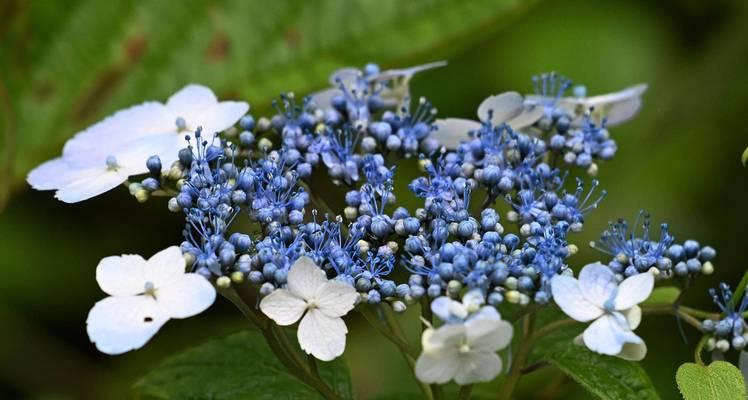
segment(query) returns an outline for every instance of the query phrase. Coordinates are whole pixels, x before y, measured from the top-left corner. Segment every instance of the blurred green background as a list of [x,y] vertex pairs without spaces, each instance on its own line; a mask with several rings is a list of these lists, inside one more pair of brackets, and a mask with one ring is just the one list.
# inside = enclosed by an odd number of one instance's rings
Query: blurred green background
[[[129,398],[129,385],[166,356],[205,339],[240,330],[245,326],[230,305],[220,299],[211,311],[192,319],[169,322],[144,349],[114,358],[97,353],[85,335],[85,318],[93,303],[103,297],[94,280],[95,264],[104,256],[126,253],[150,254],[180,241],[181,216],[167,212],[162,198],[140,205],[122,189],[79,204],[67,205],[54,200],[50,192],[31,192],[22,180],[31,167],[60,153],[63,142],[77,131],[117,109],[146,100],[163,99],[190,81],[209,85],[222,97],[249,100],[256,115],[268,110],[271,98],[288,89],[302,95],[325,85],[327,73],[338,67],[376,61],[389,68],[447,58],[450,66],[417,76],[413,92],[431,99],[442,115],[472,117],[477,104],[487,95],[508,90],[531,91],[530,75],[554,69],[585,85],[592,94],[616,90],[641,81],[649,84],[641,114],[632,122],[611,131],[620,148],[615,160],[601,166],[600,181],[610,194],[575,240],[582,250],[572,261],[577,267],[600,256],[585,245],[618,216],[632,218],[641,207],[650,211],[655,222],[668,221],[678,239],[695,238],[718,249],[715,275],[700,278],[687,296],[687,303],[710,308],[706,289],[724,280],[736,284],[745,269],[748,174],[738,160],[748,141],[746,111],[748,107],[748,3],[737,1],[511,1],[507,0],[377,1],[190,1],[7,0],[0,2],[0,232],[0,398],[69,399]],[[392,389],[417,389],[397,351],[354,317],[347,358],[359,398],[365,399]],[[663,398],[678,398],[673,376],[678,364],[692,359],[693,334],[683,343],[673,318],[645,319],[640,330],[651,351],[643,363]],[[520,398],[585,397],[577,386],[549,368],[522,381]],[[405,165],[400,175],[414,175]]]

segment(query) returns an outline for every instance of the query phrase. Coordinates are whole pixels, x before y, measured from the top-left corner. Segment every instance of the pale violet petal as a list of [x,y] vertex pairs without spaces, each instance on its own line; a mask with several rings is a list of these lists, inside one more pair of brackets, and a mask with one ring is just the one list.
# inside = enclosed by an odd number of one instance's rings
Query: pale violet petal
[[201,125],[205,134],[212,134],[224,131],[237,123],[249,110],[249,104],[244,102],[229,101],[225,101],[216,104],[210,107],[193,117],[188,117],[188,122],[196,128]]
[[210,282],[204,276],[194,273],[181,274],[177,279],[157,288],[155,295],[158,306],[171,318],[181,319],[191,317],[204,311],[214,303],[216,296],[216,291]]
[[582,294],[589,302],[598,307],[605,308],[607,302],[614,299],[614,296],[617,289],[617,281],[612,271],[606,266],[600,263],[593,263],[583,267],[579,274],[579,288]]
[[145,274],[146,262],[140,255],[124,255],[120,256],[112,256],[103,258],[99,263],[96,269],[96,279],[101,289],[106,293],[113,296],[118,296],[135,295],[143,293],[145,288]]
[[645,358],[647,352],[647,348],[646,343],[642,342],[638,343],[625,343],[620,353],[617,354],[617,356],[623,359],[631,361],[640,361]]
[[479,120],[483,122],[490,122],[495,126],[504,123],[521,114],[523,107],[523,98],[519,93],[513,92],[506,92],[500,94],[491,96],[487,98],[479,105],[477,113]]
[[165,105],[175,117],[180,117],[186,120],[190,120],[201,113],[206,109],[216,104],[218,101],[214,93],[206,86],[195,84],[189,84],[170,97]]
[[327,282],[327,278],[323,270],[318,267],[310,257],[302,256],[291,266],[287,276],[288,288],[291,292],[305,300],[310,300],[314,298],[318,288]]
[[456,350],[452,352],[436,353],[422,353],[417,359],[415,367],[415,373],[418,380],[424,383],[432,383],[443,384],[452,380],[457,373],[460,366],[459,354]]
[[630,329],[632,330],[636,329],[639,325],[641,321],[642,313],[640,306],[634,306],[629,309],[622,312],[627,322]]
[[170,246],[152,256],[147,262],[145,270],[145,279],[153,285],[157,290],[173,282],[176,282],[184,276],[186,267],[186,263],[181,250],[178,246]]
[[68,184],[76,178],[76,170],[72,168],[61,158],[57,158],[52,160],[47,161],[33,169],[27,176],[27,181],[35,190],[55,190]]
[[317,309],[311,309],[304,316],[299,325],[297,335],[300,346],[304,351],[318,359],[324,361],[330,361],[342,355],[345,349],[347,328],[342,318],[336,317],[329,317]]
[[55,197],[61,201],[68,203],[74,203],[86,200],[102,194],[119,186],[127,180],[128,175],[120,172],[107,170],[105,166],[96,168],[89,168],[84,170],[80,170],[74,180],[57,190]]
[[513,328],[511,324],[505,321],[488,319],[475,319],[465,323],[467,344],[476,351],[491,352],[495,352],[508,346],[511,341],[513,333]]
[[476,351],[460,357],[460,365],[454,377],[455,382],[459,385],[465,385],[482,382],[488,382],[492,380],[501,372],[502,366],[502,362],[498,355],[492,352],[478,352]]
[[614,303],[615,310],[626,310],[646,300],[650,295],[654,286],[654,276],[650,273],[645,272],[628,277],[619,284],[617,294]]
[[359,296],[356,290],[351,286],[345,283],[338,281],[329,281],[318,287],[314,297],[314,301],[317,307],[321,312],[330,317],[341,317],[345,315],[354,308],[355,303]]
[[520,130],[524,128],[532,125],[544,116],[545,111],[543,106],[535,104],[529,104],[525,103],[520,113],[506,122],[510,127],[516,130]]
[[65,144],[63,151],[63,158],[69,164],[77,168],[83,168],[101,165],[106,158],[128,144],[147,136],[168,133],[176,133],[175,117],[171,115],[163,104],[156,102],[148,102],[119,111],[96,124],[77,134]]
[[299,320],[304,312],[307,308],[307,303],[302,299],[285,289],[277,289],[264,298],[260,303],[260,310],[279,325],[286,326],[293,324]]
[[322,110],[332,108],[332,99],[336,96],[342,95],[343,93],[340,89],[334,88],[326,89],[314,93],[310,95],[311,103],[313,103],[315,108],[324,109]]
[[603,313],[603,309],[589,302],[582,294],[579,287],[579,282],[575,279],[571,277],[560,275],[555,275],[551,281],[551,288],[554,301],[566,315],[580,322],[586,322],[600,317]]
[[583,340],[586,347],[595,352],[608,355],[616,355],[621,352],[624,343],[640,343],[643,341],[626,327],[623,327],[615,317],[609,314],[606,314],[594,321],[583,333]]
[[160,328],[169,319],[161,311],[152,297],[148,296],[120,296],[106,298],[96,303],[89,313],[87,320],[87,332],[90,339],[102,353],[114,355],[124,353],[128,351],[141,348]]
[[438,141],[440,146],[443,146],[450,150],[453,150],[457,148],[461,142],[466,141],[470,139],[469,132],[479,130],[482,125],[478,122],[470,120],[457,118],[448,118],[446,119],[437,119],[435,122],[436,130],[431,133],[432,137]]
[[462,303],[453,300],[446,296],[442,296],[432,301],[431,306],[432,312],[440,319],[445,322],[452,322],[456,319],[461,321],[468,316],[468,312]]

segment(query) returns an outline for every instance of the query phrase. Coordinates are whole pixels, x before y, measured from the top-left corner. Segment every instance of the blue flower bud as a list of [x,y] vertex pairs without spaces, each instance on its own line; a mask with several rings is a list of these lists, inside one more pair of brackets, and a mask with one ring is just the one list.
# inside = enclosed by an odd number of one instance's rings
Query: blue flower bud
[[701,249],[699,256],[700,260],[704,262],[708,261],[712,261],[716,256],[716,250],[710,246],[706,246],[702,248]]
[[184,192],[180,192],[176,197],[177,202],[179,206],[183,209],[188,209],[192,207],[192,199],[190,195]]
[[413,274],[409,276],[408,283],[411,287],[416,286],[423,286],[423,278],[422,276]]
[[[381,142],[387,141],[392,132],[391,126],[385,122],[376,122],[369,124],[369,131],[373,136],[377,140]],[[399,143],[397,147],[399,148]]]
[[274,278],[274,275],[277,270],[277,266],[274,264],[270,263],[266,263],[263,267],[263,276],[264,276],[266,280],[270,280]]
[[396,286],[396,293],[397,297],[402,298],[403,298],[410,295],[410,286],[407,284],[401,284]]
[[188,148],[184,148],[179,150],[178,155],[179,162],[183,165],[181,166],[187,167],[191,166],[193,159],[193,155],[192,151]]
[[395,295],[396,291],[396,286],[394,282],[390,280],[386,280],[381,282],[379,286],[380,286],[379,291],[383,296],[387,297],[391,297]]
[[282,269],[278,269],[273,273],[273,278],[277,286],[279,286],[285,284],[287,280],[287,271]]
[[147,160],[146,165],[150,173],[157,176],[161,173],[162,167],[162,166],[160,158],[156,155],[151,155]]
[[404,219],[403,224],[404,229],[406,234],[413,235],[417,233],[419,231],[420,227],[420,222],[417,218],[411,217],[407,217],[409,218]]
[[683,247],[687,258],[696,258],[700,249],[700,246],[698,242],[694,240],[688,240],[684,242]]
[[242,131],[239,136],[239,139],[241,146],[248,147],[255,143],[255,136],[252,132],[246,131]]
[[368,279],[362,277],[357,279],[355,285],[356,290],[360,292],[366,292],[370,290],[371,288],[371,281]]
[[441,294],[442,290],[441,286],[436,284],[433,284],[428,287],[427,294],[429,297],[434,298],[439,297]]
[[422,297],[425,293],[425,289],[421,286],[411,286],[410,289],[410,294],[413,298],[418,299]]
[[689,273],[698,273],[701,269],[702,264],[701,263],[697,258],[692,258],[687,260],[686,265]]
[[565,146],[566,140],[563,135],[556,134],[551,137],[550,142],[550,148],[554,150],[559,150],[563,148]]
[[158,190],[160,185],[159,181],[154,178],[151,177],[144,179],[141,184],[144,189],[149,192],[152,192]]
[[400,149],[401,145],[401,141],[399,137],[395,135],[390,135],[386,140],[386,146],[388,150],[392,151],[396,151]]
[[246,115],[239,120],[239,124],[241,128],[242,129],[246,131],[250,131],[254,129],[255,127],[255,122],[254,118],[250,115]]
[[255,270],[254,270],[249,273],[249,279],[252,283],[257,284],[258,284],[262,283],[264,279],[263,276],[262,272]]
[[674,244],[668,248],[667,252],[670,257],[673,261],[680,261],[685,258],[685,252],[684,247],[678,244]]
[[377,304],[381,302],[381,297],[380,293],[373,289],[371,290],[370,291],[369,289],[367,302],[370,304]]
[[675,270],[676,275],[677,275],[682,277],[687,275],[688,273],[688,269],[685,262],[678,262],[675,266],[674,270]]
[[503,297],[500,293],[496,292],[493,292],[488,296],[487,301],[489,305],[496,306],[502,303],[503,301]]

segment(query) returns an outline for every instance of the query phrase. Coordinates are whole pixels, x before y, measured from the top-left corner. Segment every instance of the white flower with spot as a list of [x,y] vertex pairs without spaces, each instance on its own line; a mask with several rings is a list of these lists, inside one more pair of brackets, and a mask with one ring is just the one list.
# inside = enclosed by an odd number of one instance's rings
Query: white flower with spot
[[287,282],[287,289],[276,289],[261,301],[260,310],[280,326],[289,326],[300,320],[297,333],[299,344],[304,351],[323,361],[330,361],[343,354],[345,348],[347,329],[342,317],[354,308],[358,295],[354,288],[342,282],[328,280],[324,271],[317,266],[311,258],[303,256],[292,265],[288,273]]
[[647,299],[653,290],[654,278],[651,273],[643,273],[632,276],[624,280],[619,285],[613,272],[606,266],[599,263],[585,265],[579,275],[579,280],[568,276],[556,275],[550,283],[554,300],[569,317],[581,322],[593,321],[577,340],[591,350],[598,353],[615,356],[636,361],[643,359],[647,350],[646,345],[642,339],[632,332],[641,322],[641,308],[637,305]]
[[185,134],[192,134],[200,125],[209,137],[234,125],[249,110],[249,104],[242,102],[219,102],[211,90],[206,87],[192,84],[185,87],[169,98],[165,105],[159,102],[148,102],[122,110],[77,134],[65,144],[62,157],[47,161],[29,173],[27,180],[32,187],[38,190],[57,190],[56,196],[59,200],[70,203],[82,201],[111,190],[127,180],[129,176],[147,173],[146,160],[156,154],[161,160],[163,168],[168,169],[178,158],[179,150],[186,147]]
[[[430,328],[424,331],[422,338],[423,351],[416,361],[415,371],[418,379],[425,383],[443,384],[452,380],[461,385],[491,381],[502,371],[502,361],[496,352],[508,346],[513,334],[512,324],[502,320],[495,307],[487,306],[473,310],[476,304],[474,297],[459,303],[444,296],[432,302],[432,308],[436,315],[442,318],[446,317],[446,322],[454,322],[461,316],[467,319],[454,323],[448,323],[436,329]],[[474,311],[469,317],[468,310]]]
[[215,301],[216,293],[210,282],[200,275],[193,273],[185,273],[185,260],[179,247],[172,246],[154,255],[147,261],[138,255],[113,256],[102,259],[97,267],[96,278],[102,290],[111,296],[96,303],[89,313],[87,320],[87,331],[90,339],[100,351],[113,355],[140,348],[171,318],[180,319],[197,315],[209,307]]

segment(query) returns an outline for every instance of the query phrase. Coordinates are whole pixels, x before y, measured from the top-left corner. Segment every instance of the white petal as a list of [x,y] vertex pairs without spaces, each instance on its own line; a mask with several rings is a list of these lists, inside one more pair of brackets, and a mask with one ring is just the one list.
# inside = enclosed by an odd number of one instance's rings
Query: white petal
[[343,354],[345,348],[347,328],[342,318],[336,317],[329,317],[317,309],[310,309],[302,319],[299,325],[297,334],[300,347],[306,352],[323,361],[330,361]]
[[631,361],[641,361],[645,357],[647,352],[647,348],[646,344],[642,341],[641,343],[625,343],[622,350],[617,356],[624,359]]
[[341,317],[345,315],[354,308],[355,303],[359,296],[355,289],[349,285],[345,283],[337,281],[329,281],[318,287],[316,294],[315,292],[314,300],[319,310],[329,317]]
[[425,383],[434,383],[443,384],[452,380],[457,373],[460,365],[458,352],[453,352],[437,353],[422,353],[418,358],[415,367],[415,373],[418,380]]
[[273,320],[279,325],[284,326],[291,325],[299,320],[307,307],[307,303],[302,299],[296,296],[288,290],[284,289],[276,289],[267,296],[263,298],[260,304],[260,308],[263,313]]
[[595,263],[584,266],[579,274],[579,288],[582,294],[589,302],[598,307],[605,308],[606,302],[613,300],[617,287],[617,281],[612,271],[606,266],[600,263]]
[[288,289],[294,294],[305,300],[310,300],[314,298],[318,288],[327,282],[327,277],[323,270],[317,266],[311,258],[302,255],[291,267],[287,279],[288,285]]
[[103,258],[99,263],[96,270],[96,280],[103,291],[108,294],[114,296],[136,295],[143,293],[145,289],[145,274],[146,262],[140,255],[123,255],[121,256],[112,256]]
[[431,353],[435,353],[445,351],[456,351],[464,341],[466,338],[466,328],[464,324],[447,324],[435,329],[427,329],[422,336],[422,348],[424,352]]
[[176,246],[171,246],[153,255],[147,262],[145,270],[145,279],[153,284],[156,289],[160,289],[165,286],[180,279],[185,273],[185,268],[186,264],[180,248]]
[[462,320],[468,316],[468,312],[465,306],[461,303],[453,300],[446,296],[442,296],[433,300],[431,304],[431,310],[438,318],[445,322],[451,322],[455,319]]
[[152,135],[147,137],[141,138],[122,147],[116,152],[111,154],[116,160],[122,172],[130,176],[142,174],[149,172],[146,165],[147,160],[150,156],[157,155],[161,159],[162,169],[167,170],[170,168],[172,163],[178,159],[178,152],[183,148],[188,147],[183,135],[170,133],[168,134]]
[[467,342],[471,348],[476,351],[489,352],[495,352],[506,347],[511,341],[513,333],[513,328],[511,324],[505,321],[488,319],[475,319],[465,323]]
[[622,311],[630,329],[632,330],[636,329],[639,325],[641,321],[642,312],[640,306],[634,306],[629,309]]
[[576,320],[582,322],[586,322],[600,317],[603,313],[602,308],[594,305],[587,300],[582,294],[577,280],[571,277],[560,275],[555,275],[551,281],[551,288],[554,300],[564,313]]
[[438,140],[439,144],[451,150],[456,149],[462,141],[471,139],[467,132],[479,130],[482,125],[478,122],[470,120],[457,118],[448,118],[446,119],[437,119],[435,122],[436,130],[432,132],[432,137]]
[[215,290],[211,283],[201,275],[193,273],[182,274],[177,280],[171,282],[165,286],[158,287],[156,294],[156,300],[159,306],[171,318],[187,318],[199,314],[211,306],[215,300],[216,296]]
[[460,365],[454,378],[455,382],[459,385],[464,385],[481,382],[488,382],[492,380],[501,372],[502,366],[502,362],[498,355],[492,352],[472,352],[460,358]]
[[479,119],[484,122],[489,122],[489,113],[492,113],[490,120],[494,126],[508,121],[519,115],[523,109],[523,98],[519,93],[513,92],[507,92],[500,94],[491,96],[485,99],[479,106],[477,111]]
[[234,125],[240,118],[246,114],[249,109],[249,105],[244,102],[225,101],[210,107],[194,117],[186,117],[193,128],[197,128],[197,126],[202,126],[203,130],[206,134],[212,134],[223,131]]
[[74,203],[86,200],[99,195],[117,187],[127,180],[128,175],[115,171],[106,170],[105,167],[98,167],[78,171],[76,177],[66,185],[62,187],[56,192],[55,197],[60,200],[67,203]]
[[614,306],[616,310],[623,310],[628,309],[646,300],[652,292],[654,284],[654,276],[650,273],[640,273],[627,278],[619,284]]
[[208,108],[219,102],[213,92],[207,87],[196,84],[191,84],[184,87],[168,99],[166,106],[176,117],[181,117],[188,121],[201,113]]
[[586,347],[595,352],[608,355],[616,355],[621,352],[624,343],[642,343],[641,339],[628,329],[624,329],[614,316],[607,314],[594,321],[584,332],[583,337],[584,343]]
[[171,115],[163,104],[156,102],[146,102],[120,111],[79,133],[65,144],[63,156],[66,162],[78,168],[96,166],[100,165],[103,159],[120,149],[121,147],[141,138],[155,134],[176,133],[175,117]]
[[534,104],[524,104],[521,112],[506,122],[512,128],[516,130],[520,130],[533,124],[543,117],[545,112],[544,108],[540,105]]
[[353,67],[345,67],[337,70],[332,73],[329,78],[329,83],[337,88],[339,84],[339,82],[344,84],[346,87],[350,87],[351,85],[355,84],[357,79],[362,76],[362,72],[358,69]]
[[401,69],[392,69],[383,71],[376,75],[373,81],[379,81],[388,80],[396,78],[404,78],[406,84],[417,73],[431,69],[446,66],[447,62],[442,60]]
[[112,355],[119,354],[142,347],[160,328],[169,319],[161,311],[154,300],[148,296],[127,296],[123,297],[108,297],[96,303],[89,313],[87,320],[87,331],[90,339],[100,351]]
[[331,88],[329,89],[325,89],[314,93],[310,95],[311,101],[316,108],[323,109],[328,109],[332,107],[332,99],[336,96],[344,94],[342,91],[336,88]]
[[56,158],[45,162],[34,169],[27,175],[27,181],[35,190],[51,190],[58,189],[70,183],[76,176],[76,171],[72,168],[60,158]]
[[475,320],[494,320],[498,321],[501,320],[501,316],[494,306],[483,306],[476,312],[470,315],[466,322],[469,322]]

